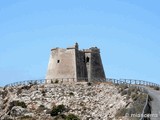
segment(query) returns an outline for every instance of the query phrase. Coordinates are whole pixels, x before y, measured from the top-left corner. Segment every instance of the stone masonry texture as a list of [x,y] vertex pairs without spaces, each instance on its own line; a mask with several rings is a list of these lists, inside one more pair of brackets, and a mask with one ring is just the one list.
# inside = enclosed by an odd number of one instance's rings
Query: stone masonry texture
[[96,47],[92,47],[88,49],[79,50],[79,47],[77,42],[74,46],[66,48],[67,49],[61,48],[57,48],[51,49],[51,53],[48,65],[48,68],[46,78],[46,82],[49,83],[50,83],[55,80],[60,79],[66,79],[72,81],[77,81],[75,82],[82,81],[86,81],[91,82],[96,80],[97,81],[104,81],[105,79],[105,75],[101,58],[100,54],[100,50]]

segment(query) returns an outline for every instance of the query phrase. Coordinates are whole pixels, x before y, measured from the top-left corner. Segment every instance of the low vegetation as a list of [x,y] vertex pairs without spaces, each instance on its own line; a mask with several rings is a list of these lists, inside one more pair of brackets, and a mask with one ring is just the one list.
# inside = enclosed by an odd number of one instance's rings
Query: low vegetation
[[69,114],[66,118],[65,120],[80,120],[77,116],[73,114]]
[[156,86],[155,85],[154,90],[160,90],[160,87]]
[[36,120],[36,119],[30,116],[23,116],[21,117],[20,117],[16,120]]
[[10,110],[15,106],[21,106],[23,108],[27,108],[26,104],[22,101],[14,101],[10,102],[9,110]]
[[59,81],[57,78],[55,81],[56,84],[60,82]]
[[51,112],[50,113],[51,116],[54,117],[55,120],[60,120],[58,119],[63,120],[81,120],[78,118],[79,117],[73,114],[71,114],[65,115],[61,113],[64,113],[66,111],[66,107],[62,104],[61,105],[55,106],[53,108]]
[[[118,88],[119,92],[122,96],[126,95],[126,98],[132,100],[132,103],[128,106],[125,107],[127,108],[123,108],[118,111],[115,116],[117,118],[124,116],[127,114],[128,117],[132,115],[133,114],[141,114],[145,105],[147,97],[147,94],[146,93],[142,93],[139,88],[133,86],[129,87],[127,85],[123,84],[121,85],[119,85]],[[131,120],[136,120],[140,119],[139,117],[135,118],[134,117],[130,117]]]
[[87,85],[90,86],[93,84],[90,82],[88,82]]
[[69,93],[70,96],[74,96],[74,93],[72,92]]
[[160,86],[149,86],[149,87],[154,89],[155,90],[160,90]]
[[65,111],[65,107],[62,103],[62,105],[54,106],[50,114],[52,116],[56,116],[61,113]]

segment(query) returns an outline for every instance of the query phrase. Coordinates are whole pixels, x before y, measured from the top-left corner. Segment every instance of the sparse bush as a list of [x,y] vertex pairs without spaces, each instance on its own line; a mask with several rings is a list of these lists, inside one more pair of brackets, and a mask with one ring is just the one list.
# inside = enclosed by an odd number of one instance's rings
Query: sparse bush
[[125,116],[126,112],[127,114],[127,109],[125,108],[121,108],[123,109],[118,110],[115,116],[117,118],[122,117],[120,116]]
[[53,119],[56,120],[66,120],[66,118],[67,116],[63,114],[57,116]]
[[119,86],[118,92],[120,93],[128,88],[129,87],[125,84],[119,84],[118,88]]
[[88,82],[87,85],[90,86],[93,84],[90,82]]
[[122,96],[127,94],[127,90],[123,90],[121,93]]
[[39,82],[35,81],[34,80],[33,85],[38,85],[38,83]]
[[139,95],[135,93],[131,95],[131,97],[133,101],[137,100],[138,96]]
[[154,90],[160,90],[160,87],[156,86],[155,85]]
[[57,78],[55,81],[56,84],[60,82],[59,81]]
[[[128,98],[132,98],[133,102],[131,106],[130,107],[126,109],[124,108],[117,112],[115,117],[118,117],[123,116],[127,113],[129,114],[127,115],[136,114],[141,114],[143,109],[146,102],[147,96],[147,94],[145,93],[140,92],[140,91],[139,89],[135,87],[131,87],[127,89],[125,88],[127,87],[121,86],[123,87],[119,87],[122,88],[123,91],[121,91],[121,95],[126,95],[126,93]],[[132,118],[134,117],[130,118],[132,120],[137,120],[140,118]]]
[[131,94],[133,92],[128,89],[127,92],[127,96],[130,96]]
[[50,116],[56,116],[64,111],[65,111],[65,107],[62,103],[62,105],[60,105],[53,107],[53,108],[50,114],[52,115]]
[[32,86],[30,83],[29,85],[25,85],[20,89],[24,89],[29,90]]
[[132,86],[128,88],[128,91],[138,93],[139,89],[133,86]]
[[41,92],[44,97],[46,94],[45,90],[42,90]]
[[17,91],[17,95],[21,94],[22,92],[22,88],[19,88]]
[[45,108],[45,106],[43,105],[41,105],[38,107]]
[[146,102],[147,94],[142,93],[140,94],[139,95],[137,99],[137,102],[142,104]]
[[44,109],[45,111],[45,106],[44,105],[40,105],[36,111],[37,113],[38,111],[38,113],[43,111]]
[[80,105],[81,106],[85,106],[84,103],[85,102],[80,102],[79,106]]
[[69,93],[70,96],[74,96],[74,93],[72,92]]
[[119,86],[119,84],[117,83],[114,84],[115,86]]
[[78,118],[79,117],[73,114],[69,114],[66,118],[66,120],[81,120]]
[[153,101],[153,98],[149,95],[148,94],[149,100],[149,101]]
[[19,120],[36,120],[36,119],[30,116],[23,116],[18,119]]
[[123,90],[128,88],[127,84],[121,84],[120,83],[119,88],[123,89]]
[[30,80],[29,85],[33,86],[34,85],[38,85],[38,82],[36,81],[31,81]]
[[13,101],[11,102],[10,103],[9,110],[10,110],[15,106],[21,106],[22,108],[26,108],[27,107],[25,103],[22,101],[23,102],[17,101]]
[[54,83],[52,79],[51,82],[52,85]]

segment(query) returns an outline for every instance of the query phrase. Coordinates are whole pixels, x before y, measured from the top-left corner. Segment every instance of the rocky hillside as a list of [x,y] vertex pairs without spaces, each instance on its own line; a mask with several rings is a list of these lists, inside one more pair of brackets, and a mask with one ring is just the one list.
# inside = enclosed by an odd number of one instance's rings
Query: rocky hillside
[[33,84],[21,86],[4,88],[0,90],[0,119],[3,120],[116,120],[115,116],[118,111],[123,108],[127,105],[129,101],[125,95],[123,96],[120,94],[117,87],[109,83],[96,83],[92,84],[84,82],[72,83],[57,83],[59,82],[51,84],[45,84],[39,85]]

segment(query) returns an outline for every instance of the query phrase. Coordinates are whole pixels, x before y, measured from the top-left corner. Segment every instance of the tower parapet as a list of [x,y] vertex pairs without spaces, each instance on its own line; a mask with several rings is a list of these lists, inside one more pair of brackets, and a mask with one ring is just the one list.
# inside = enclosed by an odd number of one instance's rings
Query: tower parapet
[[88,49],[84,49],[82,50],[86,53],[100,53],[100,49],[96,47],[92,47]]

